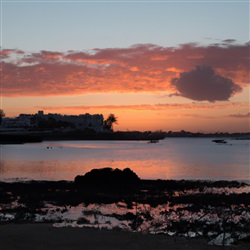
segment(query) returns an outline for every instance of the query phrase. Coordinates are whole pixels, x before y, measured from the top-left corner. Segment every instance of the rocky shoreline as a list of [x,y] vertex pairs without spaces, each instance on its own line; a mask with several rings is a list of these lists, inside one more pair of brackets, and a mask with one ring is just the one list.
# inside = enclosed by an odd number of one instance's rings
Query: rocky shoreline
[[140,180],[139,185],[132,189],[105,189],[98,187],[80,186],[73,182],[59,181],[35,181],[10,183],[0,182],[0,195],[1,199],[0,212],[1,224],[18,223],[52,223],[54,227],[68,227],[106,229],[155,234],[163,234],[170,237],[203,238],[211,245],[229,245],[236,244],[244,240],[249,242],[250,234],[249,224],[250,220],[250,186],[236,181],[221,181],[155,180]]

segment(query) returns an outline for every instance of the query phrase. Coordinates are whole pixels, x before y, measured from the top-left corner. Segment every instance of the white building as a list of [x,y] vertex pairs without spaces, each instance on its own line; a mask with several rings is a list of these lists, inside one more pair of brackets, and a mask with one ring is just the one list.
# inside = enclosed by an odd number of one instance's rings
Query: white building
[[34,115],[22,114],[15,118],[3,118],[2,125],[0,125],[4,128],[27,128],[38,127],[39,121],[43,120],[47,121],[52,119],[56,121],[61,121],[65,122],[72,123],[76,130],[77,129],[81,129],[83,130],[87,128],[92,129],[98,132],[102,132],[103,130],[103,123],[104,119],[102,114],[96,114],[92,115],[88,113],[79,115],[71,115],[51,114],[52,113],[46,114],[45,115],[43,111],[38,111],[38,113]]

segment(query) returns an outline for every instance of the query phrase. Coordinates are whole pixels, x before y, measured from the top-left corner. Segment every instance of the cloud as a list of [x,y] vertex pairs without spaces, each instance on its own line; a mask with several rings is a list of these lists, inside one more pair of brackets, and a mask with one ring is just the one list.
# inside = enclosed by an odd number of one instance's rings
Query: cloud
[[233,114],[229,115],[229,117],[238,118],[250,118],[250,112],[246,114]]
[[224,43],[227,43],[232,44],[230,43],[235,43],[237,41],[234,39],[226,39],[221,41]]
[[1,60],[5,59],[9,59],[10,58],[12,54],[24,54],[24,52],[20,50],[12,49],[2,49],[4,50],[0,50],[0,58]]
[[1,59],[5,59],[9,58],[9,56],[12,52],[12,50],[6,49],[4,50],[0,50],[0,57]]
[[[2,96],[38,96],[69,95],[106,92],[160,92],[167,91],[172,94],[180,91],[178,84],[171,84],[171,79],[180,77],[180,72],[190,72],[197,65],[210,65],[218,75],[217,79],[224,82],[227,77],[227,86],[232,80],[232,91],[228,93],[229,89],[220,87],[220,91],[226,91],[226,93],[221,93],[223,101],[240,91],[236,85],[245,86],[249,84],[249,44],[242,45],[214,46],[203,47],[193,43],[182,45],[178,47],[163,47],[151,44],[142,44],[136,45],[126,48],[117,48],[95,49],[88,51],[69,51],[65,52],[49,51],[42,51],[35,53],[30,53],[17,50],[3,50],[1,67],[2,73]],[[195,93],[190,96],[197,96],[197,89],[192,88]],[[194,99],[197,100],[204,99],[202,96]],[[219,98],[209,98],[209,100],[216,100]],[[217,86],[224,85],[217,82]]]
[[249,104],[245,102],[235,103],[228,103],[230,102],[220,104],[208,103],[207,104],[203,103],[197,103],[193,102],[195,103],[169,103],[147,104],[142,104],[120,105],[109,105],[89,106],[85,105],[75,106],[35,106],[36,109],[43,110],[51,111],[52,110],[58,110],[56,111],[63,110],[81,110],[98,109],[98,110],[102,109],[115,110],[119,109],[126,110],[142,110],[140,111],[148,110],[152,111],[169,110],[211,110],[220,109],[218,110],[227,109],[235,109],[248,108]]
[[212,120],[210,119],[215,119],[218,117],[214,116],[210,116],[197,114],[173,114],[175,115],[171,114],[173,116],[175,116],[181,118],[186,118],[201,119],[207,119]]
[[181,73],[179,78],[172,79],[171,83],[175,88],[179,92],[175,95],[179,95],[193,100],[202,101],[210,101],[210,102],[227,100],[236,93],[241,91],[242,88],[238,85],[234,83],[231,79],[226,78],[216,74],[212,68],[208,66],[197,66],[195,70],[190,71]]

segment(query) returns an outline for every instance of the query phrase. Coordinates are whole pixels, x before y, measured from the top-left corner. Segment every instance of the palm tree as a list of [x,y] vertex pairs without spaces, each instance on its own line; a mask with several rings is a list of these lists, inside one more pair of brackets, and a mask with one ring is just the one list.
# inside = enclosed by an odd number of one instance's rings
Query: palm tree
[[5,114],[3,110],[1,108],[0,111],[0,126],[2,122],[2,118],[5,117]]
[[114,123],[117,124],[117,116],[116,118],[114,114],[109,114],[109,115],[105,121],[104,122],[104,128],[109,130],[113,131],[113,125]]

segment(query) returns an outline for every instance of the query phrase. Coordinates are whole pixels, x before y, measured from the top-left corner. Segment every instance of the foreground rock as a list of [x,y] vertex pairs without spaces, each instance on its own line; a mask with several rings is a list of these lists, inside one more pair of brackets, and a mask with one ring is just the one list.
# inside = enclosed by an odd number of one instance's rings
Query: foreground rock
[[103,168],[101,169],[94,169],[89,172],[88,172],[83,176],[76,176],[74,181],[76,185],[81,187],[102,188],[106,190],[109,189],[133,189],[139,186],[140,179],[133,171],[128,168],[126,168],[123,170],[108,168]]

